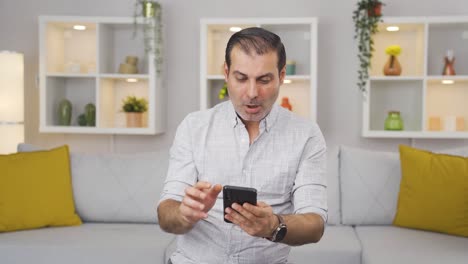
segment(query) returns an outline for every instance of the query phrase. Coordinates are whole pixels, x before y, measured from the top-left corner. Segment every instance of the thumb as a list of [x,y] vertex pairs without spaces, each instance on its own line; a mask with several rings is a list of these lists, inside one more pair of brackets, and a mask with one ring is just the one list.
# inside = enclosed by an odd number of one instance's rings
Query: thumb
[[217,197],[220,192],[221,192],[222,188],[223,187],[219,184],[214,185],[209,191],[208,194],[209,195],[213,197]]

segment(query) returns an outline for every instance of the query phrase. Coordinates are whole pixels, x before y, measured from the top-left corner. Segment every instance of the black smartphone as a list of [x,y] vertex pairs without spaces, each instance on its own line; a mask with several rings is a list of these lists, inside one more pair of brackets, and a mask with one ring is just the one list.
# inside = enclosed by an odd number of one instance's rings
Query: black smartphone
[[[257,205],[257,190],[254,188],[235,186],[225,185],[223,188],[223,193],[224,211],[229,207],[231,207],[233,203],[236,203],[242,205],[245,203],[248,203],[253,205]],[[224,221],[228,223],[233,223],[225,218],[224,217]]]

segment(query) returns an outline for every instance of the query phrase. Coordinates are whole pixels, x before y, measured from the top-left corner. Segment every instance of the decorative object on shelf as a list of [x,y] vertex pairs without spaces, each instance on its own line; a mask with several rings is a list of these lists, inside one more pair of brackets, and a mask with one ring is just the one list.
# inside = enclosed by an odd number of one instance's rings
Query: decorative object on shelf
[[384,66],[383,71],[384,75],[389,76],[398,76],[401,74],[402,70],[401,66],[397,58],[397,57],[401,52],[401,47],[398,45],[392,45],[387,47],[385,51],[388,56],[389,54],[389,58]]
[[456,121],[456,130],[459,131],[464,131],[465,129],[465,120],[463,116],[457,116]]
[[226,97],[228,97],[227,83],[225,82],[221,88],[219,92],[218,97],[221,101],[222,100]]
[[90,73],[95,73],[96,71],[96,66],[95,62],[89,62],[87,65],[87,72]]
[[368,70],[371,66],[371,61],[374,43],[373,39],[373,35],[378,32],[378,22],[381,21],[383,1],[378,0],[358,0],[357,7],[353,12],[353,19],[355,26],[355,34],[354,38],[358,40],[358,56],[359,60],[358,81],[357,85],[364,95],[367,93],[366,88],[366,84],[369,77]]
[[72,106],[71,102],[67,99],[63,99],[59,102],[58,111],[58,120],[59,125],[64,126],[70,126],[71,122],[72,110]]
[[286,63],[286,75],[295,75],[296,73],[296,62],[293,60],[288,60]]
[[431,131],[440,131],[442,129],[442,125],[441,118],[438,116],[430,116],[428,120],[428,130]]
[[455,59],[453,50],[447,50],[447,53],[444,59],[445,63],[442,75],[456,75],[455,71],[454,66]]
[[80,114],[77,118],[77,122],[79,126],[86,126],[86,117],[84,113],[82,114]]
[[397,130],[395,131],[403,130],[404,128],[403,121],[400,115],[400,112],[398,111],[390,111],[389,110],[388,115],[385,121],[385,127],[384,125],[385,130]]
[[80,73],[81,71],[81,67],[80,63],[79,63],[75,61],[68,61],[65,65],[65,71],[68,73]]
[[138,57],[134,56],[127,56],[126,59],[125,63],[121,63],[119,67],[119,73],[124,74],[134,74],[138,73],[138,69],[137,65],[138,61]]
[[[144,24],[143,29],[145,52],[150,55],[154,56],[154,60],[157,73],[161,73],[162,69],[163,59],[163,46],[162,23],[162,10],[161,6],[158,2],[154,1],[142,0],[135,0],[134,11],[134,37],[136,34],[136,30],[137,18],[141,16],[143,19]],[[138,10],[142,10],[140,14]]]
[[291,111],[292,111],[292,107],[289,101],[289,98],[287,97],[283,97],[282,100],[281,105],[282,107],[287,109]]
[[95,104],[89,103],[85,105],[85,114],[86,126],[95,126],[96,110]]
[[126,121],[127,127],[142,127],[143,125],[143,113],[147,111],[148,109],[148,101],[144,98],[138,98],[135,96],[128,96],[121,102],[123,102],[122,109],[126,114]]

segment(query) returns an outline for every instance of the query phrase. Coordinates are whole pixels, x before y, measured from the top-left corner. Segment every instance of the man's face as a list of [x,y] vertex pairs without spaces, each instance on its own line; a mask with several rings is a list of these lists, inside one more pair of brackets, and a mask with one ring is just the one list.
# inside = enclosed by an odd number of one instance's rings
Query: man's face
[[285,67],[278,73],[277,65],[278,59],[275,51],[271,51],[263,55],[259,55],[254,52],[248,54],[236,46],[231,51],[231,65],[229,71],[225,63],[225,78],[228,88],[229,97],[232,102],[237,113],[246,122],[258,122],[264,118],[270,111],[278,96],[280,86],[283,82],[285,75]]

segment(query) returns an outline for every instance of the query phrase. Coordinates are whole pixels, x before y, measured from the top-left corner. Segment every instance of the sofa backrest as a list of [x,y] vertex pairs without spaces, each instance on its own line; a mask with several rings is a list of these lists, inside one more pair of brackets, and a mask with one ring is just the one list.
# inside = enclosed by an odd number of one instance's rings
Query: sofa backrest
[[[168,164],[169,149],[162,149],[154,152],[130,154],[98,154],[70,153],[72,184],[76,211],[84,222],[124,222],[157,223],[156,204],[160,197],[166,176]],[[17,151],[36,151],[41,149],[29,144],[20,144]]]
[[[387,225],[392,224],[394,217],[396,213],[401,176],[400,159],[398,152],[391,152],[373,151],[342,146],[339,148],[338,177],[339,191],[338,196],[340,201],[338,205],[341,219],[340,223],[344,225]],[[434,152],[468,157],[468,146],[463,147],[443,150]],[[333,179],[334,175],[333,168],[329,168],[329,179]],[[334,188],[329,183],[329,190]],[[333,205],[329,200],[329,208]],[[336,193],[332,199],[336,199]],[[329,211],[334,211],[331,207]]]

